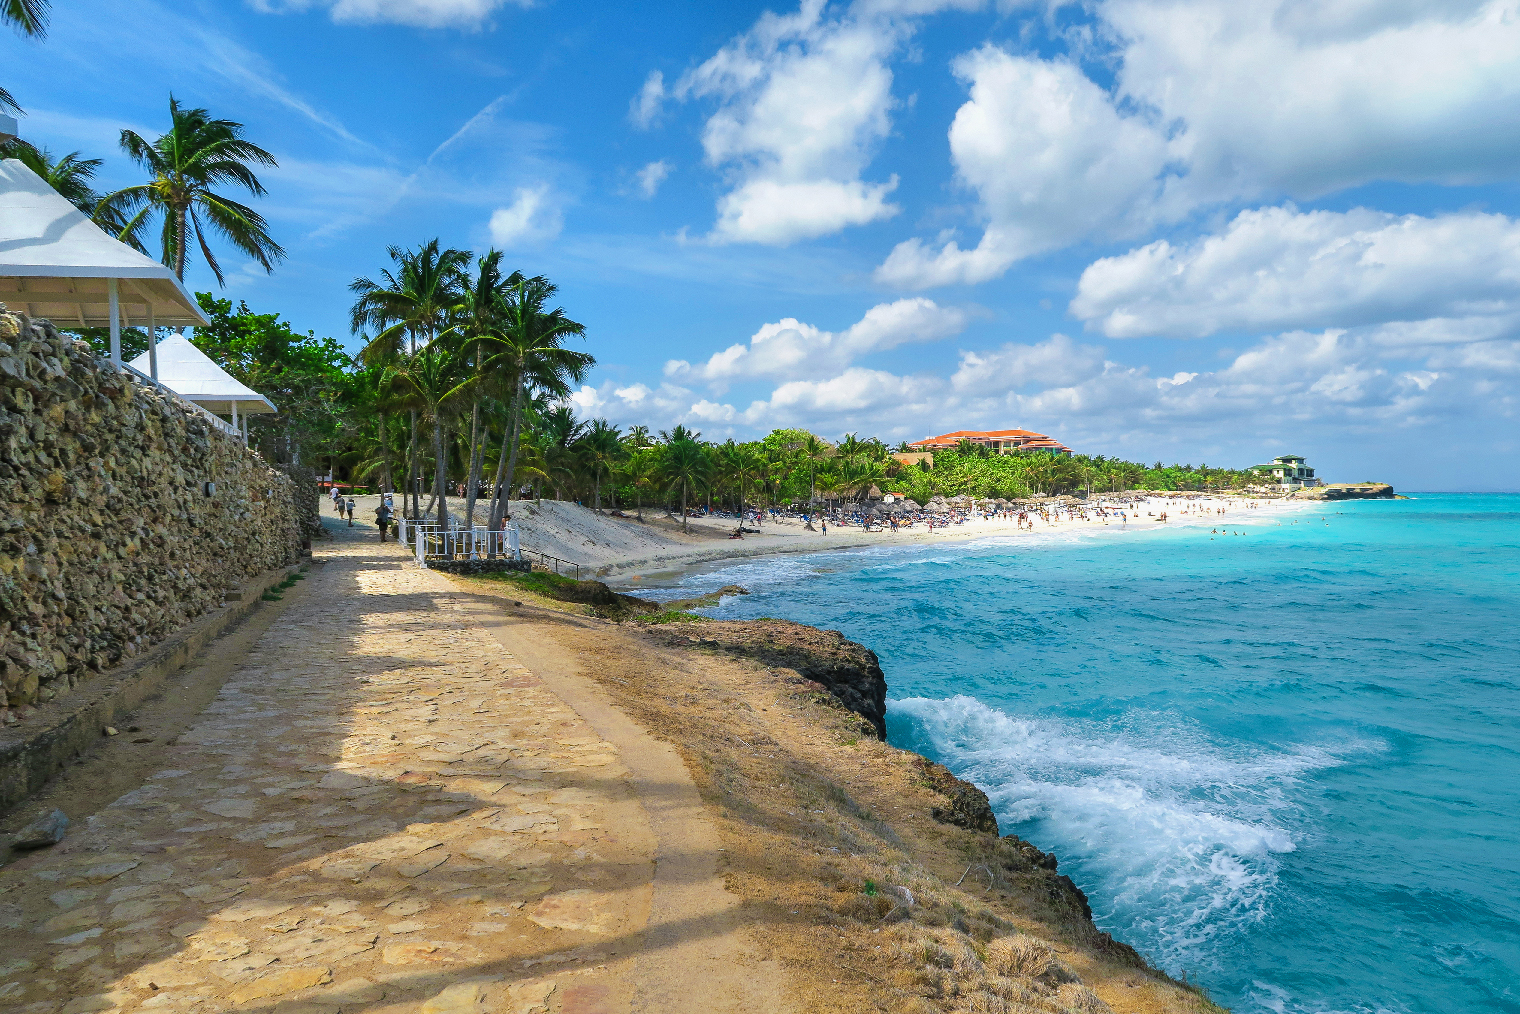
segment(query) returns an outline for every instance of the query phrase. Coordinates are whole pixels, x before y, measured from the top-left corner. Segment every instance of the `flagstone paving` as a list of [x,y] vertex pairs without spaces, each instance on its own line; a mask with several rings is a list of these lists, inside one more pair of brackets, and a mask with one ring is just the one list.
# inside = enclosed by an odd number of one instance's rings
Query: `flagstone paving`
[[629,969],[650,909],[654,844],[619,753],[480,627],[446,578],[408,565],[401,553],[374,543],[373,529],[355,529],[320,549],[304,593],[257,643],[195,726],[164,753],[166,766],[140,787],[74,828],[63,844],[0,868],[0,1010],[45,1014],[122,1011],[335,1014],[339,1012],[597,1012],[629,1009]]

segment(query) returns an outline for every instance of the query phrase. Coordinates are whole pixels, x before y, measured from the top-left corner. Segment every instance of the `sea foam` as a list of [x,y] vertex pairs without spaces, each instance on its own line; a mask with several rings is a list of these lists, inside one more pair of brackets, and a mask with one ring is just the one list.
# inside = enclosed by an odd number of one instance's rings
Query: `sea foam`
[[1067,861],[1064,869],[1079,881],[1106,885],[1094,902],[1098,923],[1147,948],[1166,967],[1195,969],[1210,960],[1209,940],[1267,916],[1277,881],[1279,855],[1296,849],[1292,784],[1304,772],[1337,764],[1347,748],[1298,747],[1274,750],[1213,741],[1194,724],[1168,713],[1130,712],[1115,721],[1087,723],[1067,718],[1015,717],[965,695],[944,699],[913,698],[889,702],[890,714],[909,725],[909,738],[986,791],[1006,832],[1019,833]]

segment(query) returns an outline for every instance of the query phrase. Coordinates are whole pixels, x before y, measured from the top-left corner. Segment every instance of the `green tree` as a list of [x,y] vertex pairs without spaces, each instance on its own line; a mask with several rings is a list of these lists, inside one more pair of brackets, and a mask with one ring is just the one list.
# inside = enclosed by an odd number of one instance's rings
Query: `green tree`
[[251,208],[212,190],[227,185],[239,186],[259,198],[267,193],[251,167],[278,165],[272,154],[242,137],[243,125],[234,121],[212,119],[205,109],[184,109],[170,96],[170,130],[151,143],[129,128],[120,134],[121,148],[153,177],[149,182],[114,192],[100,202],[96,216],[98,222],[122,221],[116,236],[144,250],[138,235],[151,214],[162,214],[162,260],[182,282],[191,232],[220,286],[225,284],[223,272],[206,239],[207,228],[270,272],[286,252],[270,235],[266,221]]
[[350,374],[354,363],[334,338],[319,338],[312,332],[301,335],[276,313],[254,313],[243,300],[236,305],[207,293],[198,293],[196,299],[211,324],[195,329],[192,342],[239,381],[270,399],[278,408],[278,414],[249,416],[250,439],[268,459],[298,464],[331,449],[350,421],[349,400],[354,387]]
[[445,448],[446,421],[456,402],[456,396],[463,387],[461,375],[467,370],[464,353],[441,342],[433,342],[406,359],[394,369],[398,384],[422,403],[432,423],[435,464],[434,494],[437,508],[437,523],[444,531],[450,527],[447,506],[447,476],[448,458]]
[[565,348],[564,343],[572,337],[584,337],[584,326],[568,317],[563,308],[545,309],[558,287],[542,276],[524,277],[519,272],[505,299],[501,328],[486,340],[489,351],[485,368],[508,376],[513,388],[502,454],[499,460],[490,523],[492,530],[499,528],[503,517],[507,515],[521,439],[523,412],[527,399],[535,392],[560,397],[568,395],[570,381],[580,381],[596,360],[590,354]]
[[629,485],[634,489],[637,507],[637,518],[642,523],[642,497],[645,490],[652,488],[659,478],[661,469],[661,450],[651,445],[634,450],[626,459],[621,470]]
[[[450,316],[459,302],[464,267],[469,264],[469,252],[442,248],[435,238],[413,252],[393,245],[387,250],[396,270],[384,269],[379,282],[363,276],[355,279],[348,288],[357,296],[349,314],[352,333],[357,334],[368,328],[376,335],[366,346],[361,357],[370,365],[387,364],[399,370],[402,360],[416,354],[420,346],[426,346],[450,325]],[[416,487],[419,471],[418,409],[410,409],[407,487],[412,496],[411,517],[421,516]]]
[[678,439],[667,444],[664,448],[662,471],[669,490],[679,489],[681,503],[683,532],[689,532],[688,515],[688,500],[690,492],[699,488],[709,479],[712,467],[711,460],[697,441],[693,439]]
[[[581,442],[585,459],[592,469],[595,485],[595,509],[600,510],[602,479],[604,475],[610,476],[622,458],[623,446],[619,429],[604,419],[596,419],[591,422]],[[613,495],[613,507],[616,508],[615,489]]]
[[486,341],[499,332],[504,316],[505,293],[520,277],[503,278],[500,267],[501,253],[493,249],[478,260],[476,273],[463,288],[460,301],[454,311],[456,321],[447,333],[457,337],[466,349],[473,366],[468,395],[471,406],[469,445],[469,459],[466,469],[466,525],[473,527],[478,489],[484,462],[485,433],[481,417],[482,400],[486,397],[502,393],[504,373],[499,367],[488,371]]

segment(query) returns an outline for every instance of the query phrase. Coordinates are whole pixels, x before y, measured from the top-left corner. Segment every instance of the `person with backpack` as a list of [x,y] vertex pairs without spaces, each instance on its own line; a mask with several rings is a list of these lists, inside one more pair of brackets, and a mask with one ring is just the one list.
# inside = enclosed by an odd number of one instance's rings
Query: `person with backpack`
[[349,528],[353,526],[353,518],[355,511],[355,502],[352,497],[348,497],[345,504],[348,523]]
[[387,530],[391,522],[392,514],[389,504],[386,501],[386,499],[382,499],[376,510],[376,520],[380,533],[380,540],[383,544],[386,538]]

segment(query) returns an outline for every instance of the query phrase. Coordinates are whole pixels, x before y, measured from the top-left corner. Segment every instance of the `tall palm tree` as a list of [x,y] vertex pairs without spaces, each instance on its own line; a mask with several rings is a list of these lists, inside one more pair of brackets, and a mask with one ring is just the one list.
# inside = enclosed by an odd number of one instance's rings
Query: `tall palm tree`
[[810,479],[810,502],[817,500],[817,486],[816,482],[817,466],[820,462],[827,461],[832,452],[832,448],[824,441],[809,432],[800,449],[809,465]]
[[643,447],[634,451],[626,460],[621,471],[628,483],[634,488],[636,499],[638,520],[642,523],[642,496],[644,490],[654,485],[660,473],[661,465],[661,453],[659,449],[651,447]]
[[464,353],[435,341],[419,351],[397,367],[395,372],[398,383],[424,404],[433,424],[435,467],[435,495],[439,528],[445,530],[450,526],[446,503],[446,483],[448,460],[444,438],[447,417],[460,387],[459,379],[464,367]]
[[688,497],[691,491],[700,487],[710,477],[711,461],[699,443],[691,439],[681,439],[669,443],[664,449],[663,473],[670,490],[680,489],[683,532],[689,532],[688,517]]
[[584,337],[584,326],[568,318],[562,308],[544,308],[558,288],[544,276],[523,277],[518,273],[505,298],[501,328],[486,341],[490,352],[486,360],[486,369],[499,370],[511,378],[513,389],[509,419],[505,427],[503,453],[499,459],[490,522],[491,530],[497,530],[508,513],[510,492],[515,476],[525,398],[536,391],[558,398],[570,394],[570,381],[580,381],[596,360],[589,354],[564,348],[564,342],[573,337]]
[[267,223],[257,212],[211,189],[229,184],[242,187],[258,198],[266,193],[251,166],[278,166],[272,154],[242,137],[243,125],[234,121],[212,119],[205,109],[182,109],[171,94],[170,101],[171,130],[151,143],[130,129],[120,132],[121,149],[153,176],[150,182],[114,192],[101,201],[96,221],[109,221],[112,214],[121,216],[123,223],[116,236],[142,249],[137,235],[152,212],[162,213],[162,261],[183,281],[191,231],[220,286],[226,284],[220,265],[206,241],[207,227],[269,272],[286,253],[269,233]]
[[[20,34],[40,39],[46,36],[49,0],[0,0],[0,22],[12,26]],[[21,114],[21,108],[8,91],[0,87],[0,110],[9,109]],[[16,157],[11,154],[3,157]]]
[[[592,467],[595,486],[595,509],[600,510],[600,499],[602,475],[610,475],[622,457],[623,446],[619,429],[604,419],[597,419],[592,421],[582,440],[583,452],[587,462]],[[613,509],[617,508],[614,495]]]
[[469,394],[471,401],[470,450],[466,473],[466,525],[473,528],[478,488],[484,463],[484,431],[481,424],[481,406],[483,398],[500,393],[504,376],[500,369],[490,372],[485,371],[487,339],[496,333],[502,324],[506,291],[521,278],[520,272],[503,279],[500,267],[501,253],[493,248],[477,261],[476,272],[462,289],[460,301],[454,310],[456,321],[447,333],[457,337],[473,360],[473,375]]
[[650,437],[648,427],[640,425],[631,426],[624,440],[632,451],[638,451],[653,445],[653,441]]
[[[396,268],[383,270],[379,282],[359,276],[349,285],[356,298],[350,314],[352,331],[356,334],[369,327],[377,333],[360,355],[367,364],[397,364],[405,357],[415,356],[419,347],[430,343],[448,327],[450,315],[458,304],[463,268],[469,264],[469,252],[442,248],[435,238],[413,252],[393,245],[387,251]],[[411,409],[407,485],[412,497],[411,517],[420,517],[420,505],[416,486],[418,475],[418,411]]]

